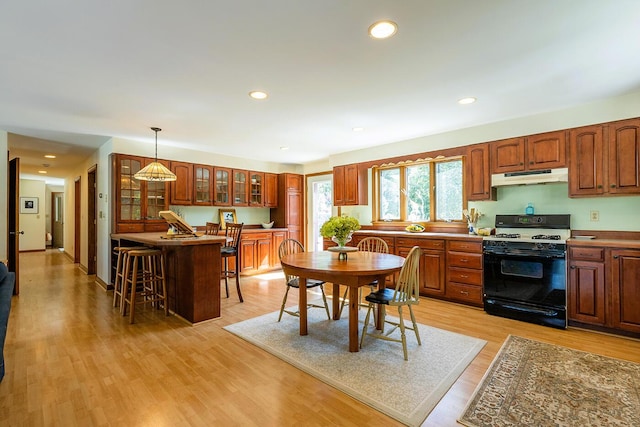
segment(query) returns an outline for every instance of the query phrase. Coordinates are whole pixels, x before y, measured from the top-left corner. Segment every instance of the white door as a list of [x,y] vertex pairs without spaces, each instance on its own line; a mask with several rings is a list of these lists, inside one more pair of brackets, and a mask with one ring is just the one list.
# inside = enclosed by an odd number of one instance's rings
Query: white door
[[308,223],[307,232],[307,251],[323,251],[323,241],[319,231],[322,224],[332,216],[333,209],[332,208],[333,203],[332,174],[330,173],[325,175],[319,175],[307,177],[307,219]]

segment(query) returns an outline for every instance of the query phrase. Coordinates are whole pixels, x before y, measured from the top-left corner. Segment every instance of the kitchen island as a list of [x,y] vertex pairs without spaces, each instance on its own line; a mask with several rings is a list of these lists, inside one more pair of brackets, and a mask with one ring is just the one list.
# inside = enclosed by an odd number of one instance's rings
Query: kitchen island
[[226,236],[175,237],[171,238],[160,232],[150,232],[148,233],[119,233],[111,235],[112,247],[119,246],[137,246],[141,244],[160,248],[165,254],[167,286],[167,296],[169,309],[192,324],[220,317],[220,294],[221,258],[220,251],[221,247],[226,241]]

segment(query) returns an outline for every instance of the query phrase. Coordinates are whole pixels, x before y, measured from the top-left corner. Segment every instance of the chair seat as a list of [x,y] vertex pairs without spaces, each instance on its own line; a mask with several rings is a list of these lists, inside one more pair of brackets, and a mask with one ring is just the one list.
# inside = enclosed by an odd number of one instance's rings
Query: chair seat
[[[384,304],[389,305],[390,301],[394,301],[394,294],[396,293],[394,289],[385,288],[385,289],[376,291],[371,293],[365,297],[366,301],[376,304]],[[405,294],[401,292],[396,294],[396,300],[402,300],[405,298]]]
[[[313,288],[318,286],[322,286],[325,282],[313,279],[307,279],[306,282],[306,287],[309,288]],[[298,288],[300,287],[299,282],[299,278],[295,277],[288,282],[287,285],[294,288]]]
[[221,254],[224,255],[234,255],[237,253],[237,249],[235,247],[231,246],[224,246],[222,247],[221,248]]

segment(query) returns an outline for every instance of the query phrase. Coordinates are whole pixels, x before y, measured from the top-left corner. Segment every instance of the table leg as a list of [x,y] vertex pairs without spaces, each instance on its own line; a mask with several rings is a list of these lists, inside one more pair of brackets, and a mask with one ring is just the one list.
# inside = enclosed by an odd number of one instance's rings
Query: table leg
[[341,296],[340,289],[340,285],[337,283],[333,283],[332,300],[332,307],[333,319],[335,320],[339,320],[340,318],[340,294]]
[[359,301],[358,296],[359,288],[356,286],[349,286],[349,352],[359,352],[358,326],[359,328],[358,319],[358,303]]
[[307,314],[307,278],[299,277],[299,308],[300,330],[300,335],[308,335]]

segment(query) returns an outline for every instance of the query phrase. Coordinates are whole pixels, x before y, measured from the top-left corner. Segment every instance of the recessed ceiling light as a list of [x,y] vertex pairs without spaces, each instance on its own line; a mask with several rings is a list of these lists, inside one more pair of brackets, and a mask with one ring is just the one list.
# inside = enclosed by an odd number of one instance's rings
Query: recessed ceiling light
[[354,132],[360,132],[364,131],[364,128],[362,127],[353,127],[352,130]]
[[378,39],[383,39],[388,38],[394,35],[397,31],[397,25],[395,22],[387,20],[383,20],[374,23],[369,27],[368,32],[371,37]]
[[54,159],[56,158],[56,156],[51,154],[46,154],[48,155],[44,155],[45,158]]
[[43,170],[39,170],[38,173],[43,174],[47,174],[47,171]]
[[475,97],[467,97],[459,100],[458,101],[459,104],[464,105],[471,104],[477,101]]
[[280,150],[285,151],[289,149],[289,147],[287,146],[282,146],[281,145]]
[[261,91],[251,91],[250,93],[249,91],[249,96],[253,98],[253,99],[262,100],[267,98],[268,96],[269,95],[265,92]]

